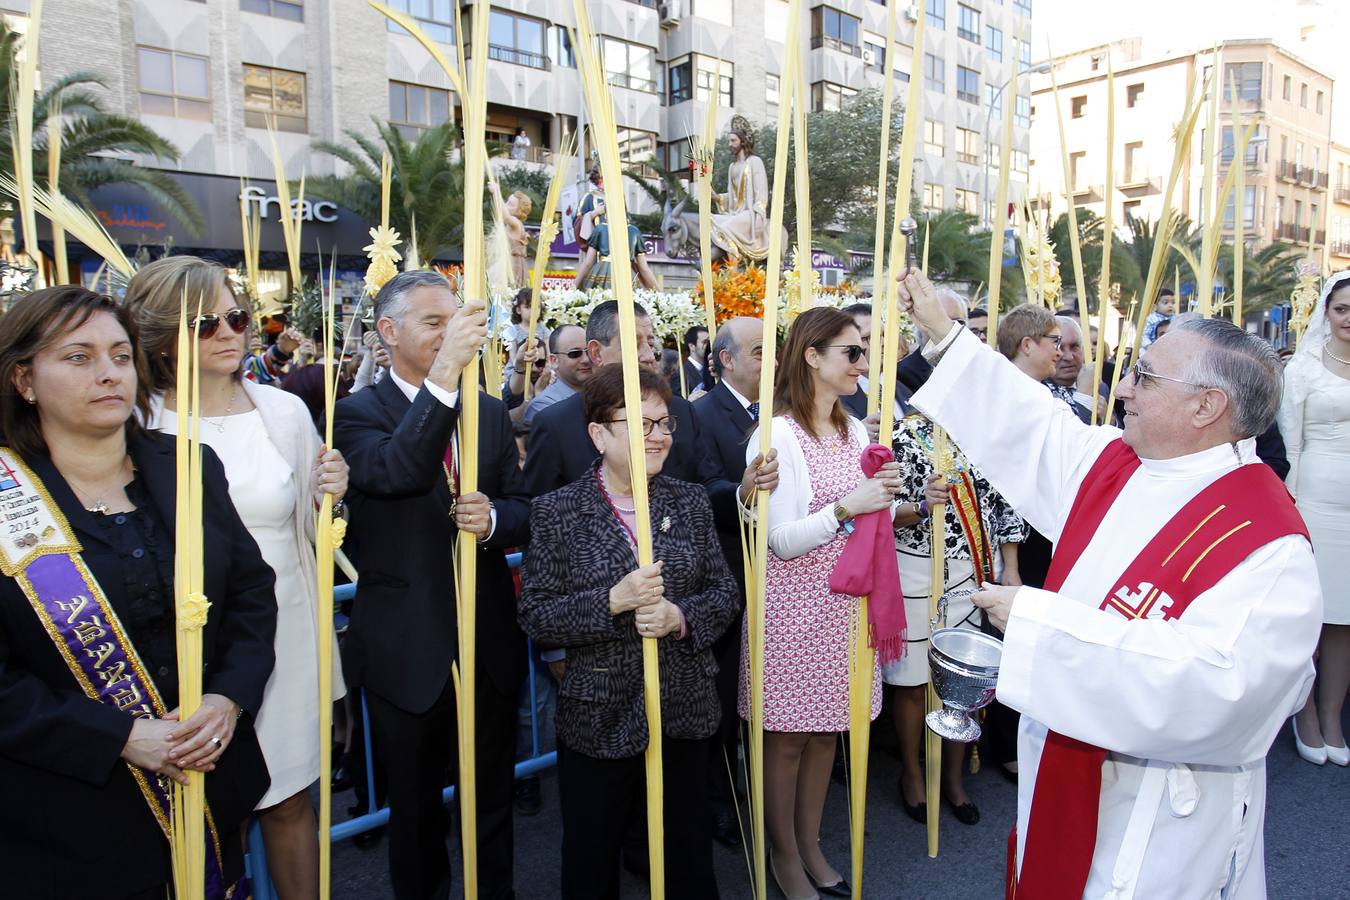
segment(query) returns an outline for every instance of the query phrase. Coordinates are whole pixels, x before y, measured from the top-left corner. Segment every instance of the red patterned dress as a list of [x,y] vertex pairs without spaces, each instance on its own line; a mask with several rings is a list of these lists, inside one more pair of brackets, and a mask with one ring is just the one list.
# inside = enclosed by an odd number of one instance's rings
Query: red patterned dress
[[[841,732],[849,730],[849,677],[850,659],[859,609],[858,599],[830,591],[828,579],[846,544],[846,535],[841,531],[825,543],[795,558],[782,559],[770,551],[767,570],[765,618],[764,729],[783,732]],[[803,452],[813,495],[809,507],[810,515],[835,504],[863,480],[859,460],[863,447],[851,431],[847,439],[833,433],[818,441],[789,416],[787,420]],[[743,632],[738,710],[742,718],[749,719],[748,620]],[[881,709],[880,667],[874,669],[870,718],[876,719]]]

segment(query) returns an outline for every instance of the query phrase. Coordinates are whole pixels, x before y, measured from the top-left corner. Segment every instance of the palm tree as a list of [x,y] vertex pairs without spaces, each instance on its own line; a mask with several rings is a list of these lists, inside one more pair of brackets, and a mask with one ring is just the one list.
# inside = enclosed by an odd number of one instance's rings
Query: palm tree
[[[1099,288],[1103,250],[1103,219],[1090,210],[1079,208],[1076,212],[1085,287],[1088,293],[1089,309],[1095,311]],[[1120,284],[1123,298],[1137,293],[1144,287],[1139,265],[1131,247],[1117,235],[1112,235],[1111,282]],[[1048,238],[1053,243],[1065,291],[1076,288],[1067,211],[1057,218],[1049,231]]]
[[[1275,242],[1254,250],[1249,244],[1245,249],[1243,265],[1243,310],[1264,309],[1287,301],[1298,282],[1297,263],[1303,256],[1301,249],[1287,243]],[[1233,277],[1233,254],[1231,245],[1226,245],[1219,254],[1219,277],[1231,296]]]
[[[90,207],[90,190],[110,184],[130,184],[139,187],[191,233],[199,235],[205,224],[197,205],[167,171],[140,166],[126,156],[134,154],[176,163],[180,155],[175,145],[138,120],[109,112],[91,88],[106,86],[96,74],[76,71],[58,79],[34,98],[32,152],[35,181],[45,185],[54,108],[59,104],[61,112],[61,192]],[[16,54],[23,37],[0,21],[0,123],[0,170],[13,178],[12,123],[14,112],[12,97],[18,81]],[[12,200],[0,197],[0,216],[14,215]]]
[[963,281],[976,284],[988,281],[989,231],[976,230],[979,223],[975,215],[956,209],[947,209],[920,220],[916,240],[919,244],[921,256],[923,243],[926,239],[929,247],[928,272],[930,277],[944,281]]
[[[1130,241],[1125,245],[1137,268],[1141,283],[1147,279],[1158,230],[1158,223],[1127,215],[1126,223],[1131,235]],[[1181,271],[1183,279],[1190,268],[1174,247],[1169,246],[1163,253],[1160,262],[1162,269],[1162,286],[1167,287],[1171,285],[1174,273]],[[1185,246],[1198,245],[1199,236],[1190,219],[1183,215],[1179,219],[1174,232],[1173,243]],[[1194,281],[1195,273],[1191,272],[1190,278]]]
[[306,181],[306,194],[333,202],[372,223],[381,221],[381,159],[387,151],[391,161],[390,226],[411,241],[415,224],[418,259],[428,263],[449,249],[462,246],[464,215],[464,163],[452,160],[451,153],[457,147],[458,133],[453,124],[447,122],[427,129],[411,144],[396,127],[374,118],[378,141],[352,129],[344,132],[354,147],[326,141],[315,142],[313,149],[336,157],[349,167],[349,174],[316,177]]

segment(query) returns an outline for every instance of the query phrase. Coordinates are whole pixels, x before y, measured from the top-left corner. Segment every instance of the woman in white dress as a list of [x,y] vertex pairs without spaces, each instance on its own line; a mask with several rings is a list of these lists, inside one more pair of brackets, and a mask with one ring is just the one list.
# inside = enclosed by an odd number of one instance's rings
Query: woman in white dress
[[733,158],[728,173],[727,193],[715,195],[716,206],[724,212],[711,214],[711,240],[725,251],[734,264],[743,259],[764,260],[768,252],[768,228],[767,209],[769,189],[765,167],[761,158],[754,153],[753,131],[748,120],[738,116],[732,119],[729,145]]
[[1350,752],[1342,726],[1342,712],[1350,684],[1350,271],[1329,278],[1297,352],[1287,366],[1279,423],[1291,466],[1286,480],[1311,535],[1325,604],[1324,623],[1317,656],[1318,682],[1303,711],[1293,718],[1296,746],[1302,758],[1319,765],[1329,761],[1341,766],[1350,765]]
[[[205,297],[199,330],[202,420],[200,438],[217,453],[225,468],[231,499],[276,577],[277,627],[275,640],[276,664],[255,726],[271,778],[271,786],[257,807],[273,883],[281,900],[310,900],[318,894],[318,834],[307,788],[319,778],[318,635],[314,528],[319,492],[332,493],[337,504],[347,489],[347,467],[338,451],[323,448],[305,404],[292,394],[240,378],[249,316],[228,286],[225,270],[216,263],[185,256],[167,257],[142,268],[129,284],[126,301],[140,328],[155,395],[149,427],[177,433],[176,400],[173,394],[181,299],[186,288],[190,304]],[[325,640],[334,641],[333,698],[346,694],[330,623]]]

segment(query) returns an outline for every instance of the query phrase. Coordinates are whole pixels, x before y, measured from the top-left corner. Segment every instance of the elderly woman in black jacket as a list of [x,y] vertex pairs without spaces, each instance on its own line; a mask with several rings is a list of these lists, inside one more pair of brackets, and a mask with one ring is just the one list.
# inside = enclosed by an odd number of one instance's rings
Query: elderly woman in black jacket
[[657,375],[644,371],[640,377],[654,565],[636,566],[635,507],[631,486],[621,367],[599,368],[583,389],[588,431],[602,457],[594,468],[574,483],[534,499],[519,611],[522,627],[537,643],[566,647],[567,661],[558,703],[559,777],[563,819],[562,890],[563,898],[618,898],[620,848],[633,811],[641,809],[645,785],[643,753],[649,740],[643,695],[642,639],[659,640],[668,897],[706,900],[716,897],[706,792],[709,743],[720,721],[711,647],[737,613],[736,586],[720,548],[704,488],[659,475],[677,422],[669,412],[670,388]]
[[109,298],[73,285],[35,292],[13,304],[0,331],[0,505],[6,515],[0,543],[0,865],[6,897],[53,900],[77,897],[162,898],[171,873],[164,814],[167,786],[190,770],[203,772],[214,831],[207,853],[207,898],[241,895],[242,851],[238,828],[268,787],[268,775],[252,726],[273,666],[274,578],[230,501],[222,467],[208,448],[203,455],[204,592],[210,604],[202,631],[202,703],[185,721],[178,716],[174,589],[175,446],[172,439],[143,432],[132,414],[147,398],[130,316]]

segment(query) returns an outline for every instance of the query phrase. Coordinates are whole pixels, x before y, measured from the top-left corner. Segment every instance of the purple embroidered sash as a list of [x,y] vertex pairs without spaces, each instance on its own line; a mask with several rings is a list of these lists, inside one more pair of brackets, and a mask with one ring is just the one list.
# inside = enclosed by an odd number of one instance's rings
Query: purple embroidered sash
[[[166,711],[157,689],[100,586],[79,555],[82,548],[67,521],[35,474],[9,449],[0,448],[0,571],[17,582],[86,696],[136,718],[160,718]],[[205,897],[209,900],[238,900],[249,894],[245,878],[225,886],[219,839],[209,809],[206,814],[207,838]],[[171,837],[172,782],[127,762],[128,767],[167,838]]]

